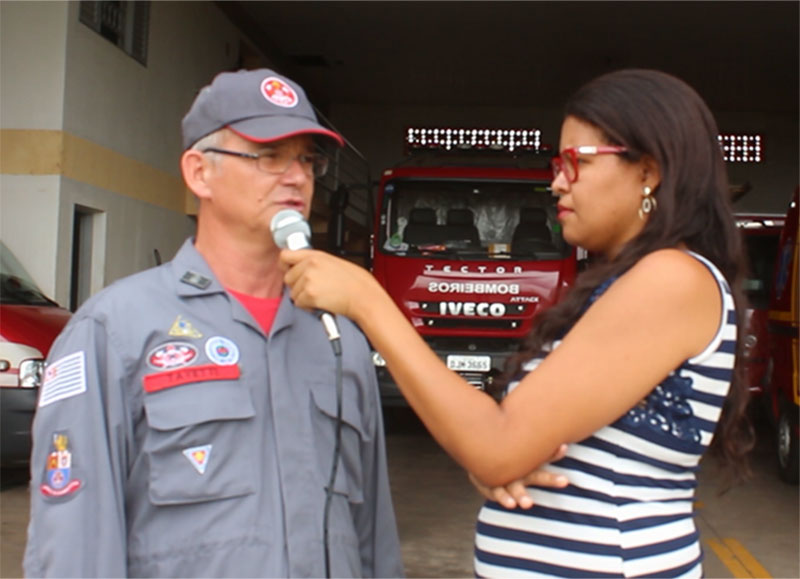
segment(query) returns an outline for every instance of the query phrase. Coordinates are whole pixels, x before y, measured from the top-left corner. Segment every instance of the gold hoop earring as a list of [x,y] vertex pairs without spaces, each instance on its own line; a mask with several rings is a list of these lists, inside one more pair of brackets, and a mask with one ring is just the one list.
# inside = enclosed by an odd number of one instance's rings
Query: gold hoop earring
[[648,186],[644,186],[643,191],[643,198],[638,212],[640,219],[644,220],[646,215],[652,212],[657,208],[657,204],[656,200],[652,195],[652,189]]

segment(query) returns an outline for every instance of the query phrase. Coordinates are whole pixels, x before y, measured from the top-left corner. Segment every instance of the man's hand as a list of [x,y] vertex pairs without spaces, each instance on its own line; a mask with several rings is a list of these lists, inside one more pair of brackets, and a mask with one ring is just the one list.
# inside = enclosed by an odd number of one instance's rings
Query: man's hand
[[[480,482],[473,474],[469,472],[469,479],[475,488],[485,497],[490,500],[495,501],[509,509],[518,508],[527,509],[533,506],[533,502],[528,493],[526,487],[530,485],[558,488],[562,488],[570,484],[565,476],[552,473],[545,470],[546,465],[543,465],[522,478],[503,486],[495,487],[489,487]],[[553,462],[559,460],[565,456],[567,449],[567,444],[562,444],[553,455],[548,462]]]

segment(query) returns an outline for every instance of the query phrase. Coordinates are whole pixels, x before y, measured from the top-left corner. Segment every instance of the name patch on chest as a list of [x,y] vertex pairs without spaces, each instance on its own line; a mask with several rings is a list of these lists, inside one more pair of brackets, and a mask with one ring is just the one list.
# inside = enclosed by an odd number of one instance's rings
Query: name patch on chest
[[146,392],[151,393],[169,388],[191,383],[220,380],[238,379],[240,375],[240,369],[238,365],[230,365],[207,364],[195,366],[180,368],[143,376],[143,387]]

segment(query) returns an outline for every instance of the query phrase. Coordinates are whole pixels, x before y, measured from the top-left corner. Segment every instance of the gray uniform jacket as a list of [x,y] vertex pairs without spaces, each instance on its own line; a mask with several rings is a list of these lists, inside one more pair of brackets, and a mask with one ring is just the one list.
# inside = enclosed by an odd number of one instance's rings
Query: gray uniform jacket
[[[336,408],[335,357],[318,317],[295,307],[285,293],[269,336],[265,335],[248,311],[223,289],[189,239],[172,262],[116,282],[89,300],[74,316],[51,350],[34,425],[34,444],[31,461],[31,515],[24,565],[27,577],[319,577],[324,575],[323,510],[333,456]],[[334,488],[329,525],[331,573],[334,577],[402,576],[403,570],[389,486],[377,383],[365,338],[350,321],[340,318],[343,370],[343,419],[341,457]]]

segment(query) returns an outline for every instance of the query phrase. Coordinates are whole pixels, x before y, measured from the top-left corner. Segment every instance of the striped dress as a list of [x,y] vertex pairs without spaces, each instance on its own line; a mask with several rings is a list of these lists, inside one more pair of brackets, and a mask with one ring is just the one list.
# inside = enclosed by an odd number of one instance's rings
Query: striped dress
[[[693,502],[699,461],[711,441],[732,376],[735,355],[736,317],[730,288],[717,268],[699,255],[690,253],[707,266],[717,279],[723,298],[724,310],[716,336],[703,353],[683,363],[638,404],[617,421],[584,440],[570,445],[566,456],[549,468],[568,477],[570,484],[564,489],[529,487],[529,492],[536,506],[528,510],[507,510],[491,500],[480,510],[476,531],[475,568],[476,576],[501,577],[557,576],[570,577],[702,577],[702,554],[693,517]],[[613,278],[597,289],[589,300],[589,305],[607,289]],[[541,358],[526,363],[524,371],[534,370]]]

